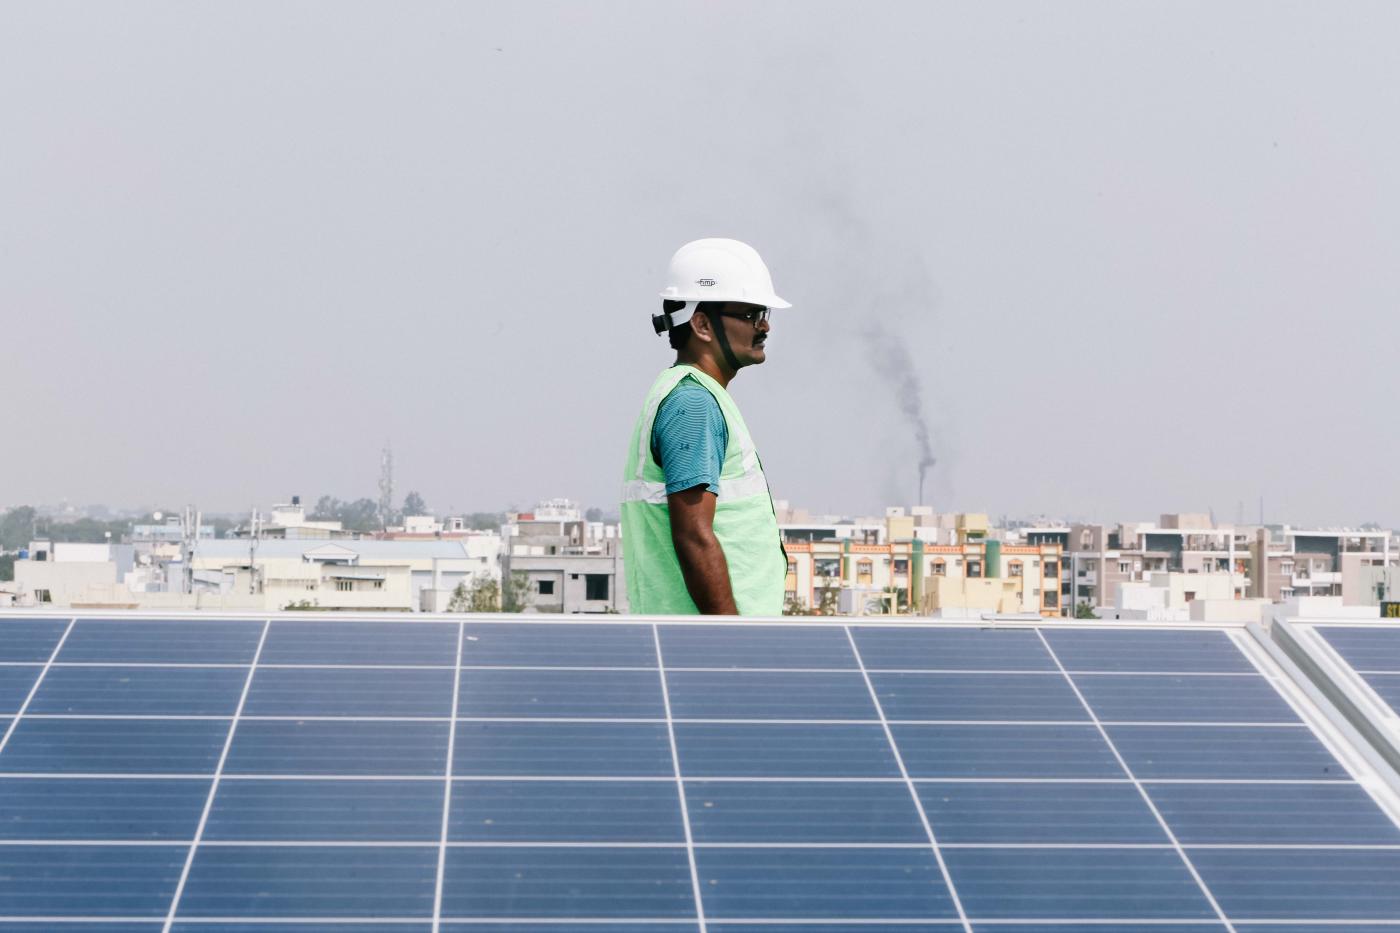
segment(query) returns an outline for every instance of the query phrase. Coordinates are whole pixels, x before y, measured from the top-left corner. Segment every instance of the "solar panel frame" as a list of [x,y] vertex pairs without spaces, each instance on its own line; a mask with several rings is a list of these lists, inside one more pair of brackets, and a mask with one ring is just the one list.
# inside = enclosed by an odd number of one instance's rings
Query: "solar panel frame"
[[[247,637],[240,632],[251,620],[234,620],[245,624],[212,653],[196,651],[177,638],[177,644],[159,645],[161,661],[133,661],[128,650],[116,650],[114,661],[182,667],[211,664],[210,671],[247,667],[237,707],[231,715],[200,714],[200,719],[93,719],[90,715],[39,712],[52,707],[48,700],[32,703],[55,668],[66,673],[78,664],[103,666],[89,657],[100,643],[93,625],[82,625],[83,638],[74,642],[85,658],[71,667],[58,659],[78,620],[71,620],[43,663],[34,659],[33,643],[44,644],[48,620],[31,627],[9,646],[28,659],[12,663],[40,669],[29,691],[17,709],[0,706],[0,792],[11,786],[8,781],[91,782],[93,788],[111,790],[126,781],[128,791],[141,781],[183,782],[197,790],[208,781],[206,798],[194,837],[174,840],[170,829],[138,849],[133,839],[115,839],[115,846],[67,845],[57,832],[39,841],[0,837],[0,858],[7,852],[77,859],[78,855],[104,863],[93,852],[145,851],[151,855],[139,864],[170,865],[169,855],[178,850],[184,856],[168,910],[163,918],[132,919],[130,929],[257,929],[265,933],[284,921],[302,932],[316,928],[318,919],[332,924],[381,919],[355,925],[355,929],[556,930],[586,920],[588,929],[900,929],[903,921],[915,921],[918,929],[1038,929],[1043,921],[1056,921],[1046,928],[1066,930],[1075,921],[1093,922],[1093,930],[1113,929],[1112,920],[1141,924],[1143,916],[1116,918],[1102,912],[1131,899],[1113,898],[1096,884],[1094,872],[1080,871],[1084,914],[1055,914],[1056,903],[1026,887],[1023,903],[1043,908],[1045,916],[1002,907],[981,907],[982,913],[962,910],[959,889],[978,890],[978,878],[1005,874],[1010,865],[1102,864],[1105,873],[1128,865],[1178,864],[1188,897],[1163,901],[1152,930],[1231,929],[1233,920],[1215,904],[1210,888],[1193,866],[1192,853],[1212,852],[1207,860],[1214,871],[1230,871],[1232,854],[1281,851],[1274,845],[1243,844],[1221,849],[1217,843],[1183,843],[1175,838],[1155,803],[1152,788],[1169,788],[1178,800],[1185,788],[1285,787],[1320,792],[1361,789],[1352,773],[1323,781],[1306,778],[1217,778],[1188,773],[1186,776],[1141,776],[1132,769],[1132,755],[1124,755],[1117,747],[1130,731],[1252,729],[1309,736],[1329,753],[1336,753],[1336,738],[1324,738],[1313,716],[1292,723],[1273,708],[1260,723],[1228,725],[1205,716],[1189,716],[1184,721],[1152,720],[1149,725],[1135,719],[1108,719],[1097,714],[1085,684],[1104,684],[1110,676],[1189,678],[1236,677],[1241,673],[1229,653],[1207,652],[1193,656],[1198,664],[1179,661],[1151,664],[1152,652],[1130,651],[1132,638],[1122,639],[1122,631],[1166,633],[1166,628],[1096,630],[1050,622],[1046,627],[1021,628],[1012,632],[980,632],[976,627],[872,624],[852,621],[817,623],[776,623],[767,626],[676,620],[565,621],[522,622],[520,619],[447,618],[403,623],[361,618],[362,633],[380,633],[383,626],[413,625],[412,651],[388,655],[343,644],[326,664],[307,650],[320,626],[341,626],[340,618],[313,621],[280,616],[262,620],[258,647],[244,666],[230,660]],[[242,798],[232,794],[220,805],[220,786],[237,786],[239,789],[256,787],[265,805],[295,781],[303,790],[319,785],[439,789],[442,805],[438,838],[428,838],[431,821],[420,820],[408,839],[297,839],[302,830],[284,825],[284,839],[241,837],[228,829],[242,824],[228,809]],[[112,722],[200,723],[224,729],[223,739],[213,772],[172,770],[152,776],[128,769],[134,763],[107,757],[118,765],[118,772],[52,776],[37,769],[42,757],[30,750],[28,757],[5,747],[33,748],[27,723],[101,722],[105,731],[117,728]],[[467,820],[488,820],[491,813],[508,813],[515,788],[577,787],[581,790],[568,799],[576,803],[587,800],[588,789],[669,788],[676,809],[669,812],[681,816],[683,839],[675,839],[674,827],[648,840],[600,839],[586,831],[581,838],[542,840],[528,826],[515,827],[523,835],[511,840],[488,832],[484,838],[467,838]],[[978,790],[1017,800],[1016,787],[1034,788],[1052,801],[1092,800],[1096,789],[1128,802],[1134,792],[1168,841],[1119,843],[1088,835],[1089,842],[1047,843],[1043,839],[1008,843],[987,841],[989,806],[983,801],[980,812],[970,802]],[[906,751],[922,746],[938,729],[953,730],[953,735],[986,737],[991,746],[1020,730],[1088,730],[1097,734],[1122,772],[1106,774],[1047,776],[1013,771],[951,774],[925,773],[917,754],[906,765]],[[376,734],[361,727],[391,727],[391,734],[445,725],[445,755],[422,760],[388,755],[385,768],[347,775],[348,761],[339,760],[320,777],[303,768],[300,774],[257,771],[259,763],[286,759],[298,744],[289,737],[267,746],[267,737],[289,723],[304,723],[290,732],[303,740],[318,729],[337,731],[338,742],[349,736]],[[662,716],[654,708],[621,708],[610,700],[583,712],[604,713],[596,716],[529,715],[567,712],[570,699],[588,693],[549,694],[571,677],[539,679],[547,694],[563,697],[538,709],[520,708],[521,691],[483,691],[483,707],[458,698],[465,678],[475,671],[498,685],[513,679],[498,673],[504,669],[573,673],[581,671],[654,672],[660,685]],[[788,833],[799,832],[810,819],[802,816],[800,795],[793,788],[838,790],[837,801],[890,800],[889,789],[903,790],[907,796],[903,825],[896,816],[887,816],[885,829],[902,826],[903,841],[868,841],[861,837],[860,820],[830,830],[828,837],[756,839],[779,824],[753,825],[767,813],[787,819]],[[548,912],[557,908],[559,891],[574,884],[584,868],[590,873],[612,865],[617,883],[626,889],[640,874],[673,891],[689,890],[690,913],[656,907],[658,901],[614,898],[611,910],[630,903],[637,909],[650,905],[664,916],[628,913],[628,923],[607,920],[607,913],[586,917]],[[518,755],[503,762],[530,773],[487,768],[487,774],[464,771],[461,767],[501,761],[500,748],[537,749],[542,736],[576,749],[573,770],[577,771],[579,750],[610,732],[635,744],[642,735],[652,757],[635,760],[643,773],[629,773],[625,760],[610,755],[598,756],[595,765],[619,765],[624,773],[548,774],[548,762]],[[442,684],[442,672],[450,672],[453,696],[448,704],[389,710],[390,716],[350,707],[340,698],[355,674],[368,675],[371,670],[418,671]],[[1015,678],[1058,678],[1081,702],[1082,713],[1067,719],[1050,718],[1012,695],[997,716],[1021,703],[1026,719],[989,719],[985,705],[959,709],[953,683],[977,685],[979,677],[1015,689],[1031,685]],[[462,899],[453,884],[464,877],[484,877],[501,864],[519,866],[528,876],[537,878],[543,892],[534,902],[545,916],[511,918],[454,914],[463,904],[494,903],[490,889]],[[359,873],[398,872],[399,890],[421,876],[425,865],[433,872],[432,913],[422,917],[422,899],[403,901],[399,894],[375,900],[371,912],[326,917],[313,912],[327,903],[341,903],[349,894],[340,883],[325,882],[356,866]],[[323,878],[323,894],[314,894],[315,883],[299,893],[261,902],[288,913],[263,913],[254,924],[217,912],[245,896],[250,888],[281,877],[256,868],[281,864],[293,872],[318,866],[342,866]],[[868,885],[877,885],[892,876],[906,877],[902,853],[923,854],[925,870],[947,887],[947,905],[927,900],[927,891],[913,895],[914,901],[901,900],[899,894],[883,898],[884,908],[849,883],[851,872],[870,871]],[[318,703],[336,702],[307,713],[307,706],[277,713],[272,706],[249,706],[261,669],[287,684],[305,667],[309,683],[341,685],[310,697]],[[762,786],[773,801],[796,799],[797,815],[779,813],[748,797],[750,816],[727,823],[727,831],[707,815],[691,820],[689,812],[728,793],[730,800],[744,801],[743,793]],[[874,716],[860,710],[853,696],[822,709],[831,719],[794,715],[787,719],[779,702],[786,688],[800,709],[809,697],[818,698],[832,683],[848,685],[859,675],[866,688]],[[777,716],[765,720],[725,706],[703,709],[707,690],[723,689],[723,684],[753,684]],[[842,746],[830,755],[832,737],[859,736],[858,747],[874,750],[869,735],[883,737],[889,756],[883,764],[848,768],[858,773],[840,773]],[[1187,643],[1206,635],[1222,636],[1253,672],[1252,677],[1263,678],[1259,659],[1244,652],[1238,632],[1192,631]],[[699,684],[685,715],[674,715],[672,691],[667,686],[668,675]],[[483,786],[507,791],[495,808],[472,810],[464,793]],[[424,645],[444,641],[430,626],[455,627],[456,650],[449,659],[422,650]],[[900,715],[889,716],[882,700],[891,698],[891,685],[927,685],[931,691],[892,704]],[[1306,845],[1307,851],[1389,852],[1400,846],[1344,843],[1324,850],[1321,845]],[[813,756],[796,763],[768,753],[774,743],[795,743]],[[30,927],[37,921],[7,911],[0,891],[0,930]],[[264,667],[259,660],[285,623],[299,627],[279,642],[279,660]],[[927,805],[938,802],[940,786],[963,792],[952,812]],[[813,907],[814,885],[839,905],[834,915]],[[814,653],[804,656],[795,633],[821,631]],[[638,631],[648,634],[654,651],[650,668],[638,652]],[[1285,918],[1254,915],[1241,929],[1260,930],[1269,919],[1323,919],[1295,915]],[[103,922],[78,923],[80,929],[118,930],[128,925],[105,917]],[[561,644],[587,647],[585,658],[594,664],[559,664],[579,659],[560,649]],[[1002,657],[978,644],[979,639],[994,639],[1013,648]],[[755,893],[747,898],[709,890],[716,885],[729,891],[748,882]],[[1043,644],[1050,670],[1028,650],[1028,636]],[[319,822],[323,832],[347,801],[334,801]],[[833,653],[838,634],[848,644],[854,665]],[[496,744],[473,754],[473,737],[491,733]],[[1361,815],[1369,795],[1355,801],[1362,809],[1351,811],[1362,831],[1374,830]],[[64,913],[44,915],[44,929],[63,929]],[[268,750],[262,758],[242,744],[262,736]],[[1080,659],[1084,670],[1066,667],[1055,646]],[[617,829],[616,817],[598,818],[592,833]],[[927,839],[910,838],[909,807]],[[1098,647],[1071,634],[1111,635]],[[652,793],[649,813],[662,813],[665,796]],[[350,893],[367,902],[376,896],[372,885]],[[582,637],[585,632],[609,633],[602,646]],[[749,773],[714,770],[722,766],[734,769],[747,756]],[[866,667],[866,654],[880,657],[889,667]],[[949,812],[968,817],[960,836]],[[10,771],[10,762],[28,760],[28,771]],[[573,676],[586,687],[589,682],[606,686],[604,679]],[[616,814],[626,798],[614,793],[611,813]],[[262,827],[278,826],[275,813],[263,816]],[[113,625],[128,624],[128,619],[82,620]],[[1139,906],[1156,901],[1146,894],[1130,900]],[[385,674],[382,684],[413,682]],[[790,889],[799,893],[785,900],[772,893]],[[944,840],[936,826],[941,822],[953,832]],[[198,620],[197,626],[218,626],[223,620]],[[1295,713],[1301,708],[1297,697],[1285,699]],[[1011,871],[1010,877],[1026,882],[1028,873]],[[408,773],[392,773],[386,764],[405,767]],[[754,878],[769,877],[771,884],[753,886]],[[1043,695],[1044,680],[1028,696]],[[674,647],[674,665],[666,652],[668,642]],[[735,636],[717,647],[718,636]],[[1006,666],[978,667],[994,660]],[[619,853],[636,854],[635,860],[622,859]],[[1132,818],[1142,825],[1143,809]],[[918,916],[907,916],[915,908],[926,911]],[[998,699],[994,689],[985,694],[991,700]],[[838,868],[847,874],[821,874]],[[946,674],[949,683],[938,683],[938,676]],[[484,650],[475,655],[470,648],[481,645]],[[4,795],[0,793],[0,813],[4,812]],[[293,689],[289,699],[302,702]],[[238,857],[257,855],[261,862]],[[919,645],[922,632],[930,644]],[[1172,669],[1172,663],[1195,669]],[[11,624],[0,614],[0,625]]]

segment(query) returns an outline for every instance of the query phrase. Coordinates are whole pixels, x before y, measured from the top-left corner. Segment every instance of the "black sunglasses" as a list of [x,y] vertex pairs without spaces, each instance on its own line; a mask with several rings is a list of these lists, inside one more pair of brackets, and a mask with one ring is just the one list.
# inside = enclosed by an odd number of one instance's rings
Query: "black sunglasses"
[[722,311],[718,312],[721,316],[741,319],[755,326],[760,323],[768,321],[771,309],[763,307],[740,311]]

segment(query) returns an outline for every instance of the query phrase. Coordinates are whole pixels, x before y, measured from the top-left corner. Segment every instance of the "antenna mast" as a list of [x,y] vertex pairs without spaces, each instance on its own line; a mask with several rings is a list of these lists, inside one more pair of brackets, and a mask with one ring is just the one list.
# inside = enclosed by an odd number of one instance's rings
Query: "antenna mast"
[[194,570],[193,566],[202,516],[193,505],[187,505],[184,510],[181,521],[183,570],[183,592],[187,594],[194,592]]
[[380,496],[378,506],[380,522],[383,528],[387,528],[390,522],[393,508],[393,456],[390,444],[386,442],[381,454],[381,468],[379,484]]

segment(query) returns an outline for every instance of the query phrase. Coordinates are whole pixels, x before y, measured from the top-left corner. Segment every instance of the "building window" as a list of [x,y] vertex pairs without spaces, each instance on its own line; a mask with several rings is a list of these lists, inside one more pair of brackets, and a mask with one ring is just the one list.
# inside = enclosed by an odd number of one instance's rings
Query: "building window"
[[981,560],[968,559],[966,566],[966,575],[971,578],[980,578],[982,575],[982,564]]
[[1008,576],[1018,578],[1023,576],[1023,565],[1021,561],[1017,560],[1009,561],[1008,568]]
[[1284,575],[1292,575],[1294,571],[1294,563],[1291,561],[1283,561],[1280,566],[1280,572]]
[[586,574],[585,578],[586,586],[586,600],[609,600],[609,574]]
[[51,591],[45,588],[43,589],[36,589],[34,592],[36,601],[40,603],[52,603]]
[[1058,577],[1059,573],[1058,562],[1053,560],[1046,560],[1045,564],[1044,573],[1045,577]]
[[375,590],[383,590],[384,586],[384,580],[374,580],[372,583],[371,588]]
[[1119,573],[1123,574],[1127,574],[1131,572],[1131,564],[1127,561],[1119,561],[1118,566]]
[[1053,609],[1058,608],[1058,601],[1059,594],[1052,590],[1047,589],[1043,596],[1043,603],[1045,607]]
[[857,562],[857,582],[860,584],[871,584],[873,580],[873,565],[871,560],[867,559],[862,559]]
[[893,572],[897,575],[903,575],[908,573],[909,562],[907,558],[897,558],[893,560]]
[[336,580],[336,590],[340,592],[346,592],[353,591],[353,581],[347,580]]
[[946,575],[946,563],[942,560],[936,560],[932,563],[931,570],[931,575],[942,576]]
[[554,580],[539,580],[537,583],[537,591],[539,595],[548,596],[554,594]]
[[787,567],[787,573],[790,575],[795,575],[797,572],[797,565],[796,561],[789,561]]

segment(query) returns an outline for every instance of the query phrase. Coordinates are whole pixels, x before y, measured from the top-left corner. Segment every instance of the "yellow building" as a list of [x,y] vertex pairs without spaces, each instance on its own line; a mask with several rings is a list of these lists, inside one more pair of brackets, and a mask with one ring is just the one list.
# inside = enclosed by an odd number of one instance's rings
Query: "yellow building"
[[986,515],[959,515],[956,530],[959,544],[935,545],[910,535],[900,539],[899,515],[887,519],[891,534],[885,543],[858,543],[852,540],[789,541],[786,545],[789,560],[786,589],[788,611],[854,615],[963,613],[967,611],[1030,612],[1052,617],[1060,615],[1060,579],[1062,551],[1058,543],[1016,547],[986,538],[988,527]]

